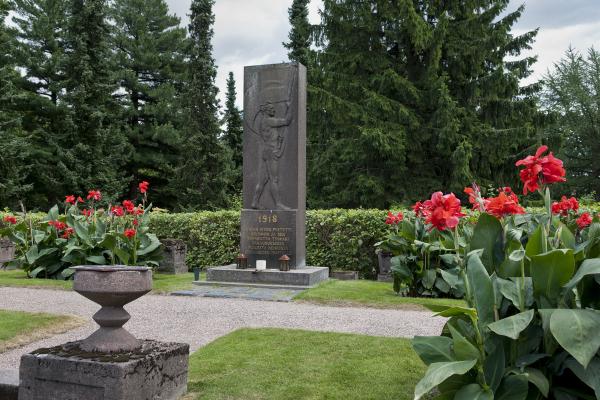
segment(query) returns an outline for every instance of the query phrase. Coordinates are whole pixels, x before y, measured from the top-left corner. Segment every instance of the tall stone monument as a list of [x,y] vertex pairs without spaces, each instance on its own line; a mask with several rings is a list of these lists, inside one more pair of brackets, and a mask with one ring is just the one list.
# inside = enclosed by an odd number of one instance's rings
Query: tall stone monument
[[207,274],[207,284],[217,282],[221,284],[234,283],[269,284],[297,286],[312,286],[328,277],[328,267],[306,267],[305,238],[306,180],[306,69],[302,64],[288,63],[246,67],[244,78],[243,203],[241,214],[241,252],[246,258],[244,264],[210,268]]
[[245,67],[244,92],[243,209],[241,215],[241,250],[248,258],[248,266],[255,267],[258,260],[264,260],[268,269],[279,269],[279,258],[286,254],[290,258],[290,269],[305,267],[306,150],[306,68],[300,64],[276,64],[250,67]]

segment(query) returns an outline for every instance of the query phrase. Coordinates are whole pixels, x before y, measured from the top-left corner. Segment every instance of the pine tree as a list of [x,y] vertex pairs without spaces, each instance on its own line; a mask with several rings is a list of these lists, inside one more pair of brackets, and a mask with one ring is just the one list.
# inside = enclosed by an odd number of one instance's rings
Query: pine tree
[[25,92],[18,105],[23,127],[29,138],[29,152],[31,156],[28,161],[35,173],[29,176],[28,183],[37,189],[24,199],[26,206],[45,208],[63,199],[64,177],[55,166],[59,148],[59,136],[68,129],[67,119],[68,109],[61,99],[64,92],[64,63],[67,17],[69,4],[68,0],[12,0],[15,13],[13,20],[16,26],[18,44],[15,49],[15,62],[19,69],[24,72],[24,79],[20,81]]
[[301,63],[308,67],[311,39],[311,26],[308,19],[308,5],[311,0],[293,0],[292,6],[290,7],[288,12],[291,29],[289,35],[289,43],[284,43],[284,47],[289,50],[288,55],[290,60]]
[[227,205],[230,170],[227,160],[226,149],[219,139],[220,129],[218,114],[219,105],[217,98],[218,90],[215,84],[216,68],[212,53],[213,48],[211,42],[213,35],[214,15],[212,11],[214,0],[193,0],[191,4],[190,22],[188,30],[190,36],[187,51],[187,88],[183,102],[185,125],[185,132],[183,161],[178,170],[178,178],[174,184],[181,195],[179,208],[188,209],[211,209],[224,207]]
[[14,32],[6,26],[5,21],[9,11],[9,3],[5,0],[0,0],[0,208],[7,207],[15,209],[19,201],[24,199],[33,189],[32,185],[27,183],[31,168],[27,163],[29,154],[29,143],[21,127],[21,120],[16,105],[22,94],[18,87],[21,80],[16,70],[13,57],[15,44]]
[[114,67],[109,44],[110,30],[106,20],[106,0],[72,0],[68,28],[65,60],[66,92],[64,102],[69,105],[71,128],[62,139],[58,167],[65,177],[65,191],[80,193],[91,188],[102,188],[105,192],[117,195],[123,193],[128,183],[125,178],[124,165],[129,156],[129,150],[120,117],[121,111],[113,96],[117,89]]
[[182,128],[181,113],[179,108],[182,86],[182,75],[184,71],[184,49],[186,38],[186,30],[179,27],[180,18],[168,14],[168,7],[164,0],[115,0],[113,7],[115,26],[115,44],[117,51],[117,67],[120,83],[126,94],[121,102],[125,105],[129,141],[134,150],[133,154],[127,167],[128,175],[133,176],[133,191],[137,190],[135,183],[144,180],[152,182],[153,200],[158,206],[167,207],[176,200],[176,194],[169,191],[168,184],[174,173],[181,151]]
[[241,191],[242,179],[243,149],[243,122],[242,115],[236,104],[236,83],[233,72],[230,72],[227,81],[227,89],[225,107],[223,118],[223,122],[225,125],[224,139],[230,151],[233,165],[233,189],[236,193]]

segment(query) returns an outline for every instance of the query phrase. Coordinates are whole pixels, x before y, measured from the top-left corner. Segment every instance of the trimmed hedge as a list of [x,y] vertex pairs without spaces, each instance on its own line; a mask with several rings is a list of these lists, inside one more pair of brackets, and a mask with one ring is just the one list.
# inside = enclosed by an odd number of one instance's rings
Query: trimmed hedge
[[[334,209],[330,210],[307,210],[307,234],[306,241],[308,265],[325,266],[335,270],[358,270],[363,277],[371,277],[377,262],[374,245],[386,234],[388,228],[384,223],[386,212],[379,210],[355,210]],[[240,233],[240,211],[216,211],[181,214],[169,214],[155,213],[151,214],[150,229],[161,238],[175,238],[184,240],[188,247],[187,261],[190,268],[197,266],[203,267],[229,264],[234,262],[239,251]]]

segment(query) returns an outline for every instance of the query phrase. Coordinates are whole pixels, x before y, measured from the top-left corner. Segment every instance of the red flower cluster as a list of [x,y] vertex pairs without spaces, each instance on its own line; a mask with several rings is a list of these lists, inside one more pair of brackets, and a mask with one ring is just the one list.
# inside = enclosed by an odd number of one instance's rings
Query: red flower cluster
[[520,175],[522,181],[524,185],[523,194],[536,191],[540,188],[540,184],[548,184],[567,181],[565,177],[566,173],[561,160],[554,157],[551,151],[548,156],[541,157],[548,149],[546,145],[539,147],[534,156],[528,156],[524,159],[517,161],[516,166],[524,166],[525,168],[521,170]]
[[88,193],[87,198],[88,200],[92,199],[96,201],[100,201],[102,197],[101,192],[97,190],[90,190]]
[[568,199],[563,195],[560,202],[554,202],[551,209],[553,214],[560,214],[563,216],[567,216],[570,211],[574,211],[576,214],[579,209],[579,205],[578,201],[574,196]]
[[422,202],[416,202],[413,206],[412,208],[414,212],[417,217],[426,217],[428,213],[428,211]]
[[513,193],[511,188],[505,186],[497,197],[486,199],[485,210],[488,213],[498,218],[501,218],[507,215],[525,214],[524,208],[520,206],[518,197]]
[[74,233],[74,229],[70,227],[69,227],[65,229],[62,235],[62,238],[67,239],[71,237]]
[[83,216],[90,217],[94,214],[94,210],[90,209],[83,209],[81,212]]
[[136,236],[136,230],[134,229],[127,229],[124,231],[124,235],[128,238],[130,239]]
[[17,218],[11,215],[6,215],[3,217],[3,221],[10,224],[14,225],[17,224]]
[[389,225],[396,225],[403,221],[404,216],[403,216],[402,212],[400,212],[396,215],[395,216],[392,212],[388,212],[388,214],[385,223]]
[[582,230],[592,224],[593,220],[592,217],[589,212],[584,212],[576,221],[577,224],[580,230],[581,229]]
[[472,209],[481,211],[482,205],[484,209],[488,200],[482,197],[481,192],[479,188],[476,184],[473,184],[473,187],[468,187],[464,188],[464,192],[469,196],[469,202],[472,206]]
[[114,206],[112,207],[111,208],[111,212],[114,216],[119,217],[123,216],[125,213],[125,212],[122,206]]
[[147,191],[149,186],[149,182],[145,181],[142,182],[138,184],[138,188],[140,192],[140,193],[145,194]]
[[76,199],[74,195],[69,195],[65,196],[65,202],[70,204],[74,204],[76,203]]
[[434,192],[431,199],[424,202],[423,206],[425,210],[426,222],[441,231],[454,228],[458,225],[460,218],[466,216],[462,212],[460,200],[452,193],[445,195],[441,192]]
[[67,225],[64,223],[60,221],[54,221],[50,220],[52,221],[48,221],[48,225],[54,227],[57,231],[61,231],[67,228]]

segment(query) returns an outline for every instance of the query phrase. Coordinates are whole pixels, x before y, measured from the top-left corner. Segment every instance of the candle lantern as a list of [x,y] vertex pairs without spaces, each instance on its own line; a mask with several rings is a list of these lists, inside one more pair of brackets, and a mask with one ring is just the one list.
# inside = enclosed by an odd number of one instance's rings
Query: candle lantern
[[289,263],[290,259],[287,255],[284,255],[279,258],[279,267],[280,271],[290,271],[290,267]]
[[237,260],[237,269],[247,269],[248,267],[248,257],[242,253],[238,255]]

